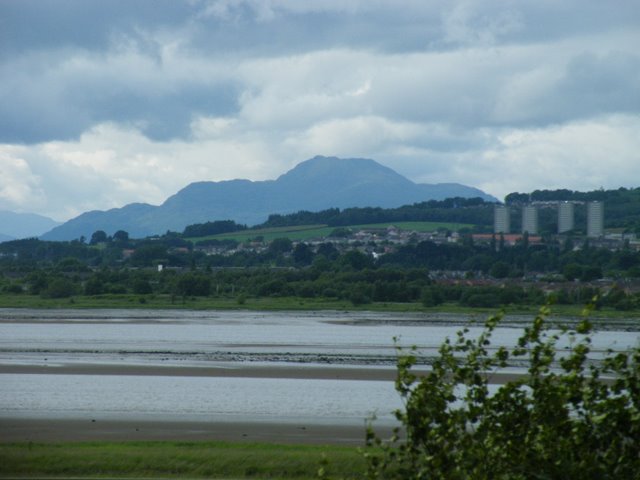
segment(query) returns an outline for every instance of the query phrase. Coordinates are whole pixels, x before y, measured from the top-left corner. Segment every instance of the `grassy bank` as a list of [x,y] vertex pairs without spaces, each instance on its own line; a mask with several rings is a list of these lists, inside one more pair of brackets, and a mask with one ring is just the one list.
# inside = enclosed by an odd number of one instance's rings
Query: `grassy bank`
[[331,477],[340,479],[357,478],[364,470],[364,460],[356,447],[257,444],[238,444],[222,442],[126,442],[118,443],[96,442],[91,443],[34,444],[30,443],[0,444],[0,477],[132,477],[258,479],[308,479],[317,478],[318,469],[323,466],[323,457],[331,461],[324,468]]
[[[0,308],[32,308],[55,309],[67,308],[88,309],[179,309],[202,310],[306,311],[321,310],[348,311],[449,313],[470,314],[481,317],[497,313],[498,308],[476,308],[462,306],[452,303],[439,305],[435,307],[425,307],[419,302],[396,303],[392,302],[373,302],[355,306],[351,301],[318,297],[314,298],[290,297],[248,297],[240,299],[236,297],[180,297],[159,294],[147,295],[121,294],[110,294],[91,296],[77,296],[61,299],[43,298],[36,295],[14,294],[0,294]],[[591,313],[592,318],[637,319],[640,323],[640,310],[621,311],[610,308],[602,308]],[[582,315],[583,305],[554,305],[552,308],[554,315],[574,317]],[[540,305],[512,305],[504,309],[507,314],[536,314]]]
[[[231,239],[240,242],[244,242],[261,236],[263,241],[269,242],[277,238],[288,238],[294,241],[308,241],[308,240],[328,237],[336,228],[325,225],[304,225],[300,226],[276,227],[269,228],[244,230],[236,232],[199,237],[186,238],[193,243],[200,241],[213,239],[222,240],[227,240]],[[399,230],[422,232],[434,232],[441,229],[453,231],[457,231],[463,228],[473,228],[472,224],[444,222],[390,222],[371,224],[352,225],[343,227],[355,232],[361,230],[384,230],[392,225]]]

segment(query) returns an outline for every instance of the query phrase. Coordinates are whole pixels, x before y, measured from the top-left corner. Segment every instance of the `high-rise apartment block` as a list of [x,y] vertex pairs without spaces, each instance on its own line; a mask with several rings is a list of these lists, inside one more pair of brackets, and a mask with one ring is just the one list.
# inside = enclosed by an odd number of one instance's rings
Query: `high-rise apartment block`
[[601,237],[604,233],[604,206],[603,202],[592,201],[587,204],[587,237]]
[[538,233],[538,210],[537,206],[531,205],[525,205],[522,210],[522,233],[528,232],[528,234],[535,235]]
[[505,234],[510,232],[510,211],[508,207],[501,205],[496,205],[494,208],[494,233],[503,233]]
[[574,213],[574,203],[570,202],[560,202],[558,205],[558,234],[573,230],[575,228],[574,221],[575,216]]

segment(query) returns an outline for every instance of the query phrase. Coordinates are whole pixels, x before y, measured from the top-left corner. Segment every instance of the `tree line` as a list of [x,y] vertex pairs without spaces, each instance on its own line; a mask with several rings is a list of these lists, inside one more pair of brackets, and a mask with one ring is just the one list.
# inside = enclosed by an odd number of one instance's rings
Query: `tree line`
[[[190,243],[179,237],[170,235],[161,239],[138,241],[119,239],[92,245],[75,242],[46,242],[33,239],[0,244],[0,291],[15,294],[23,293],[59,298],[75,295],[130,294],[140,295],[165,294],[181,297],[198,296],[232,296],[321,298],[347,300],[355,304],[375,302],[421,302],[426,308],[448,303],[471,307],[495,307],[503,305],[527,305],[544,303],[550,289],[559,303],[580,304],[598,292],[589,282],[606,275],[620,280],[640,278],[640,253],[626,249],[614,251],[584,245],[576,251],[571,244],[527,245],[526,240],[513,247],[502,246],[499,238],[487,245],[475,245],[470,236],[460,244],[425,242],[400,246],[395,251],[375,257],[371,254],[378,246],[366,245],[342,250],[330,242],[314,245],[293,242],[287,238],[276,239],[262,252],[247,250],[230,255],[208,255],[193,250]],[[638,307],[638,297],[620,288],[614,288],[600,301],[600,305],[626,310]],[[525,282],[521,279],[532,271],[539,272],[537,282]],[[121,255],[130,247],[130,255],[126,259]],[[158,272],[157,265],[163,265],[163,271]],[[450,272],[458,272],[452,280]]]

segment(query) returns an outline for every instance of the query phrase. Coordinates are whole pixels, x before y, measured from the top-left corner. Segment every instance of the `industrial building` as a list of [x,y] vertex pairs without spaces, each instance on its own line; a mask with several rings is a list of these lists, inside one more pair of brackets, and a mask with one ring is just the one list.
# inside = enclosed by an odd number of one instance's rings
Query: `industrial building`
[[604,207],[603,202],[592,201],[587,204],[587,237],[600,237],[604,235]]
[[[522,215],[521,234],[526,232],[530,235],[539,235],[539,210],[541,204],[543,208],[557,208],[557,233],[562,234],[575,230],[576,204],[584,208],[584,201],[562,201],[560,202],[536,202],[523,205],[521,211]],[[586,202],[586,233],[588,237],[595,238],[604,237],[604,203],[599,201]],[[503,205],[494,205],[494,234],[510,234],[510,207]],[[578,218],[584,218],[582,209]],[[584,231],[585,226],[583,225],[577,228]]]
[[558,234],[564,233],[573,230],[575,226],[574,223],[574,202],[558,202]]
[[538,207],[534,205],[525,205],[522,210],[522,231],[523,235],[526,232],[531,235],[537,235],[538,231]]
[[496,205],[494,208],[494,233],[503,233],[505,234],[510,232],[510,211],[508,207],[501,205]]

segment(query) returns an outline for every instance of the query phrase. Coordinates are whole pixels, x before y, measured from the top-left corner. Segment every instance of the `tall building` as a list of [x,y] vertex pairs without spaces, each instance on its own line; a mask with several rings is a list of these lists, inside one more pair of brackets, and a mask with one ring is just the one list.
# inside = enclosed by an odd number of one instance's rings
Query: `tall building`
[[531,205],[525,205],[522,210],[522,233],[528,232],[529,234],[536,235],[538,232],[538,210],[537,206]]
[[587,237],[601,237],[604,233],[604,206],[603,202],[594,201],[587,204]]
[[573,230],[575,228],[574,221],[574,203],[570,202],[559,202],[558,207],[558,234]]
[[505,233],[505,234],[510,232],[510,211],[507,206],[499,205],[494,206],[494,233]]

